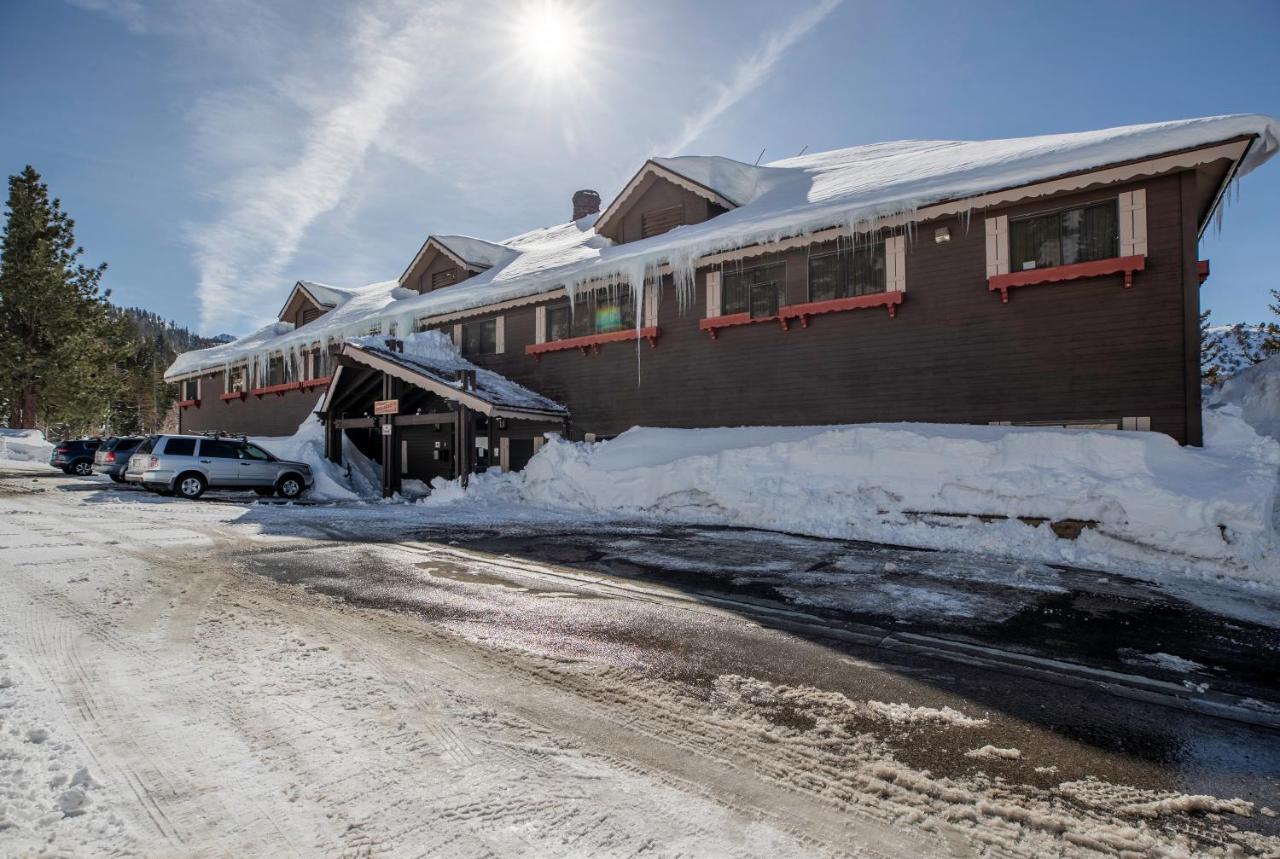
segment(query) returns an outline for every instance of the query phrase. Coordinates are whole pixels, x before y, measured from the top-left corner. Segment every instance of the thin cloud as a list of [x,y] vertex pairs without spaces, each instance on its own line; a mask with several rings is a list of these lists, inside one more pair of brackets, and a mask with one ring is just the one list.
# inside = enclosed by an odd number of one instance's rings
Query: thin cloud
[[147,15],[139,0],[68,0],[69,4],[88,11],[99,13],[122,22],[129,31],[136,34],[146,33],[148,29]]
[[[419,89],[420,62],[443,42],[439,7],[413,7],[403,20],[387,21],[371,13],[362,14],[342,58],[326,57],[331,66],[336,58],[350,69],[349,84],[333,97],[308,106],[296,155],[265,169],[247,164],[226,185],[235,192],[227,196],[223,213],[212,223],[192,229],[203,327],[207,330],[241,326],[269,315],[256,299],[265,293],[275,294],[307,233],[317,219],[341,205],[393,113]],[[221,123],[233,121],[237,112],[255,110],[252,96],[218,118]],[[273,134],[276,130],[268,127],[257,133]]]
[[656,150],[661,155],[677,155],[702,136],[717,119],[764,83],[787,51],[838,7],[843,0],[822,0],[814,6],[794,19],[786,29],[772,36],[759,51],[738,63],[727,82],[720,86],[714,98],[707,104],[685,118],[680,133]]

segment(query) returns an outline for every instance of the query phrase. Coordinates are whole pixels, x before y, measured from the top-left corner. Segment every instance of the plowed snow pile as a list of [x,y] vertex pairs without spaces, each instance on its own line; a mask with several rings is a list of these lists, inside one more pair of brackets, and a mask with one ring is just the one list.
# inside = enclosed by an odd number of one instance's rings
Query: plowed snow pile
[[[497,497],[598,513],[773,529],[797,533],[1006,554],[1091,565],[1125,563],[1156,571],[1177,570],[1280,583],[1276,521],[1280,443],[1257,434],[1232,405],[1206,414],[1206,447],[1181,447],[1165,434],[923,424],[885,424],[827,427],[680,429],[635,428],[610,441],[592,444],[550,439],[522,473],[474,480],[471,501]],[[1075,541],[1058,538],[1047,524],[1028,525],[1015,517],[1094,522]],[[461,495],[455,485],[438,485],[430,503],[444,503]]]
[[0,428],[0,462],[8,465],[18,463],[47,466],[53,447],[45,438],[42,432],[36,429],[18,429]]

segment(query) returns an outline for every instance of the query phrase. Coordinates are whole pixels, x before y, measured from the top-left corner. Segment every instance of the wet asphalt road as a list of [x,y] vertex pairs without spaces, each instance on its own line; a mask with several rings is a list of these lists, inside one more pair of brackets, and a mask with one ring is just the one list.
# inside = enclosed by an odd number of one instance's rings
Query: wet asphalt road
[[[850,696],[954,709],[991,718],[989,743],[1022,750],[1021,761],[976,761],[964,755],[974,743],[942,728],[912,727],[895,736],[894,753],[903,761],[944,775],[979,770],[1043,789],[1074,779],[1095,778],[1152,789],[1237,797],[1280,809],[1280,730],[1116,695],[1103,684],[1056,682],[972,660],[948,658],[861,641],[867,631],[921,633],[1052,657],[1166,681],[1194,696],[1199,683],[1241,697],[1275,698],[1276,630],[1259,623],[1218,617],[1154,585],[1095,573],[938,553],[746,531],[699,528],[535,528],[418,530],[410,538],[377,543],[347,541],[346,527],[334,521],[326,544],[245,552],[238,561],[254,572],[363,605],[410,613],[490,646],[511,647],[569,659],[601,662],[710,689],[714,677],[733,674],[793,685],[804,684]],[[1144,661],[1152,653],[1169,653],[1201,666],[1185,672]],[[1244,825],[1269,834],[1280,833],[1276,818],[1257,814]],[[794,626],[797,611],[814,623]]]

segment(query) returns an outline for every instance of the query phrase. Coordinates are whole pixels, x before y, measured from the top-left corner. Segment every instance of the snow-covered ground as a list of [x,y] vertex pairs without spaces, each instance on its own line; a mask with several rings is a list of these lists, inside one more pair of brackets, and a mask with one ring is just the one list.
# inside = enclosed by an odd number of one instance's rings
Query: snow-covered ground
[[[961,683],[965,671],[900,658],[882,667],[667,590],[412,539],[425,509],[414,505],[280,506],[227,499],[188,504],[107,483],[0,469],[0,547],[7,564],[0,596],[0,854],[113,855],[847,855],[910,856],[1194,855],[1274,853],[1275,755],[1257,732],[1164,710],[1131,714],[1092,693],[989,673]],[[1083,718],[1079,732],[1061,735],[1053,726]]]

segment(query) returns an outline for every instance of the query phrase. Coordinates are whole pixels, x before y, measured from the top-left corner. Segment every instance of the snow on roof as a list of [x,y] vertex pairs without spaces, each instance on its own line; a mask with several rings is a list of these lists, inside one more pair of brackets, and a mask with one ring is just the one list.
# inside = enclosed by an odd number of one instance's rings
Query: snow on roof
[[369,333],[368,329],[383,323],[387,309],[396,302],[417,293],[400,288],[396,281],[385,281],[354,289],[341,291],[347,295],[345,302],[312,322],[297,328],[289,322],[275,322],[232,342],[180,354],[164,375],[168,381],[203,370],[233,365],[278,352],[305,348],[317,341],[321,342],[358,333]]
[[[684,156],[653,161],[740,203],[739,207],[700,224],[682,226],[658,236],[617,246],[594,232],[591,218],[523,233],[495,244],[514,252],[485,271],[457,284],[421,295],[403,290],[398,301],[385,296],[396,282],[376,285],[387,300],[349,303],[340,310],[366,312],[368,320],[415,319],[463,311],[565,287],[571,291],[591,281],[637,283],[663,265],[671,265],[678,289],[688,288],[699,257],[837,226],[864,231],[878,218],[908,215],[927,205],[966,198],[1116,164],[1213,144],[1245,136],[1256,136],[1236,174],[1244,175],[1271,158],[1280,146],[1280,122],[1262,115],[1233,115],[1129,126],[1096,131],[983,141],[904,141],[866,145],[787,159],[756,167],[720,157]],[[195,357],[215,349],[181,355],[165,378],[227,362],[222,356],[236,351],[238,341],[212,361]],[[318,327],[351,335],[351,321],[339,322],[335,311],[300,329],[300,334]],[[274,348],[307,338],[291,334],[268,346]]]
[[767,189],[774,181],[783,182],[788,175],[787,171],[776,169],[770,166],[755,166],[720,156],[680,156],[676,157],[654,157],[652,162],[715,192],[737,206],[746,205],[754,201],[761,191]]
[[462,386],[457,377],[458,371],[469,370],[475,372],[475,387],[467,390],[471,395],[500,409],[526,411],[556,416],[568,415],[567,409],[559,403],[530,390],[495,372],[478,367],[461,356],[457,346],[440,331],[417,332],[402,338],[404,352],[394,352],[386,347],[386,337],[372,336],[347,339],[348,345],[427,378],[442,387],[463,393]]
[[320,304],[327,307],[334,307],[343,304],[355,294],[355,290],[340,288],[307,280],[301,280],[296,283],[310,294]]
[[433,235],[432,237],[459,258],[469,265],[490,268],[510,259],[516,252],[502,244],[463,235],[449,235],[439,236]]

